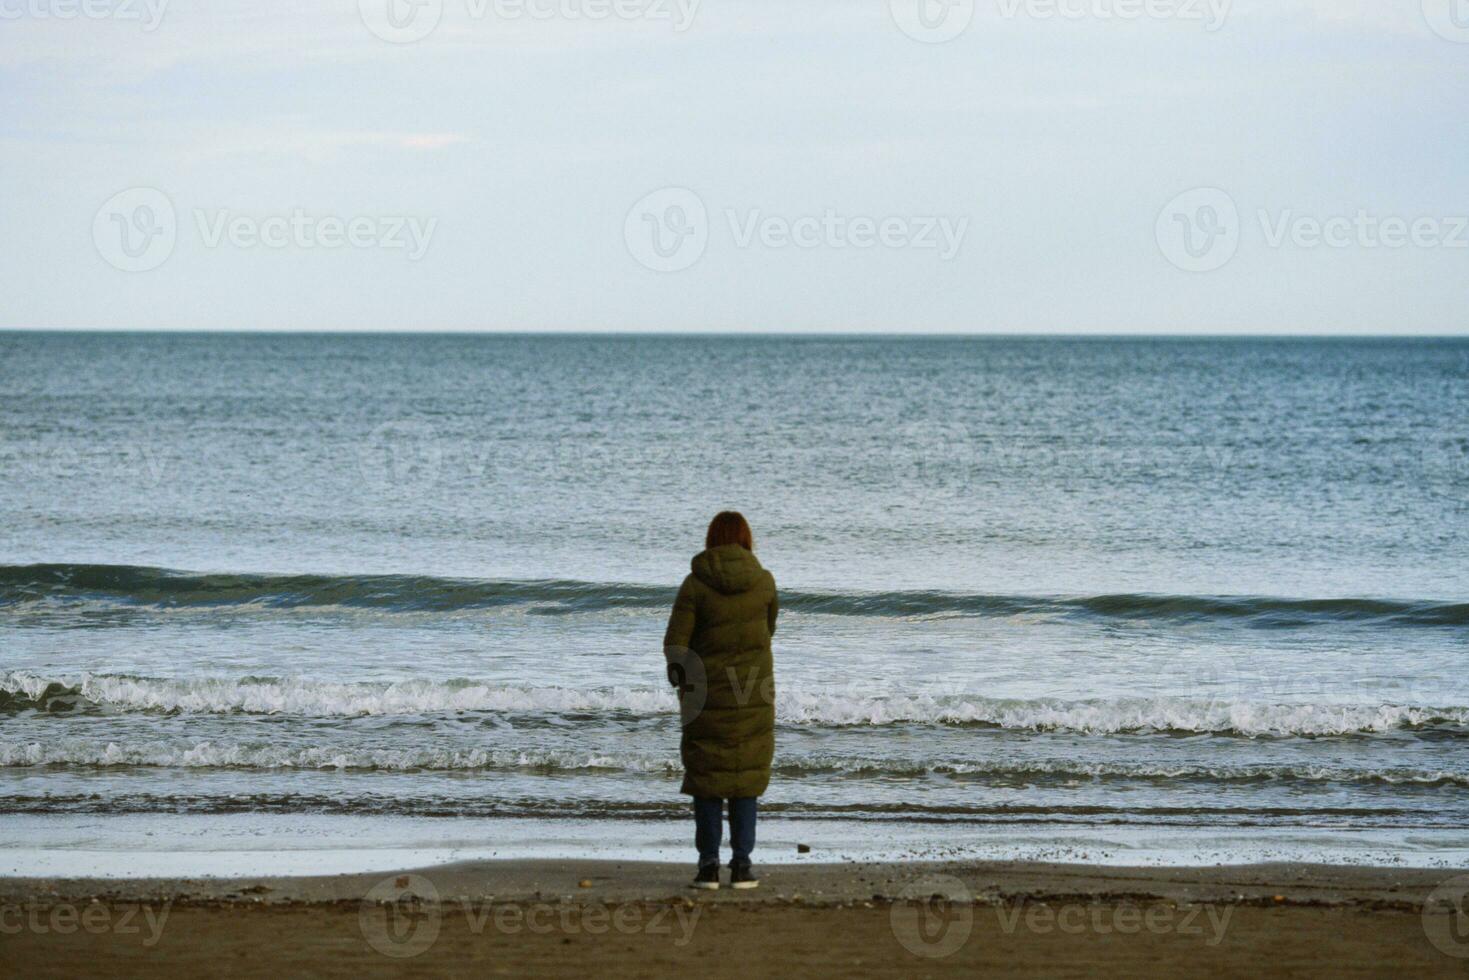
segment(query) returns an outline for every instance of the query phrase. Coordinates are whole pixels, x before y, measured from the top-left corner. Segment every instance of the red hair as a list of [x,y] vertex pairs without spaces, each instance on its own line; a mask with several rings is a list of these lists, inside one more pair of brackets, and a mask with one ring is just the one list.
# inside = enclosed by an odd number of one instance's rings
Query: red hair
[[710,549],[724,545],[737,544],[748,550],[753,551],[753,535],[748,523],[742,514],[736,511],[722,511],[713,518],[709,525],[706,535],[706,548]]

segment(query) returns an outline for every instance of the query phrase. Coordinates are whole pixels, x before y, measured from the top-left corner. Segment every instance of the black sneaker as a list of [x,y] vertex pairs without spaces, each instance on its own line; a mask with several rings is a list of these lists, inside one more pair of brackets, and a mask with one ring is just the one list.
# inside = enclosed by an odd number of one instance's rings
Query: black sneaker
[[720,886],[719,865],[701,865],[695,878],[690,887],[708,890],[717,890]]
[[735,889],[750,889],[758,887],[759,881],[750,864],[731,865],[731,887]]

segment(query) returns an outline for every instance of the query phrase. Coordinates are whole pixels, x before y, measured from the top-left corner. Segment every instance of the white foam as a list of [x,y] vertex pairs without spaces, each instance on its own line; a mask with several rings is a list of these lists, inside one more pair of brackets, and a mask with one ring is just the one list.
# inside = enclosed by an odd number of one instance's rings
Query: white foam
[[152,710],[191,713],[227,713],[280,714],[316,717],[348,717],[370,715],[407,715],[464,711],[544,711],[548,712],[625,711],[641,714],[658,714],[677,709],[671,693],[665,690],[624,688],[582,689],[558,687],[530,688],[459,681],[422,681],[342,683],[300,678],[238,680],[223,678],[160,679],[84,674],[71,678],[45,678],[20,672],[0,674],[0,690],[37,699],[51,683],[60,683],[93,703],[129,710]]
[[478,749],[349,749],[314,746],[303,747],[207,741],[173,742],[154,740],[138,743],[83,739],[60,739],[41,742],[0,742],[0,766],[21,767],[54,766],[136,766],[170,768],[361,769],[392,771],[433,770],[447,771],[527,768],[573,771],[603,769],[649,772],[675,771],[680,767],[677,758],[628,754],[606,755],[573,752]]
[[[867,690],[815,690],[787,683],[778,690],[777,719],[784,724],[820,726],[880,726],[893,724],[986,725],[1015,730],[1059,730],[1093,734],[1164,731],[1262,736],[1323,736],[1377,733],[1431,723],[1469,724],[1469,707],[1437,707],[1383,703],[1270,703],[1245,700],[1168,697],[1137,697],[1069,701],[1057,699],[1001,699],[969,694],[885,695]],[[256,679],[207,678],[161,679],[89,674],[72,677],[44,677],[24,672],[0,673],[0,691],[38,699],[51,683],[61,683],[95,704],[126,711],[275,714],[321,718],[412,715],[461,712],[548,713],[628,713],[640,716],[675,715],[678,706],[668,688],[618,686],[590,688],[508,686],[467,680],[346,683],[303,678]]]
[[1153,730],[1257,736],[1320,736],[1375,733],[1442,720],[1458,724],[1469,722],[1469,709],[1387,704],[1290,704],[1161,696],[1072,701],[1053,699],[1000,699],[971,696],[902,696],[862,699],[796,691],[782,698],[778,713],[784,721],[833,725],[882,725],[903,722],[992,725],[1004,729],[1073,731],[1091,734],[1110,734]]
[[[105,740],[64,738],[37,742],[0,742],[0,767],[78,766],[82,767],[225,768],[271,770],[478,771],[529,769],[551,772],[614,771],[673,775],[683,771],[677,756],[671,753],[595,753],[561,750],[442,749],[430,748],[375,749],[155,739],[131,744]],[[1228,781],[1286,780],[1325,783],[1445,784],[1469,787],[1469,773],[1438,770],[1382,769],[1300,765],[1231,765],[1209,766],[1057,760],[1038,760],[1015,763],[1005,760],[973,761],[871,758],[819,754],[799,755],[781,754],[776,765],[783,774],[832,771],[859,774],[919,776],[931,773],[988,775],[1000,779],[1182,779]]]

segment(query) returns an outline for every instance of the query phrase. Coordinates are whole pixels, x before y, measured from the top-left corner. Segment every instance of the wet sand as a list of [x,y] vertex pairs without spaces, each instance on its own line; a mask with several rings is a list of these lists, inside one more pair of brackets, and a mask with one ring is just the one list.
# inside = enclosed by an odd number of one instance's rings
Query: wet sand
[[1128,868],[1007,862],[767,866],[755,891],[694,892],[684,865],[599,861],[490,861],[380,874],[248,879],[0,879],[0,975],[34,977],[195,975],[206,976],[516,975],[575,976],[824,976],[1072,975],[1469,976],[1469,921],[1454,919],[1448,901],[1464,899],[1451,871],[1284,864],[1204,868]]

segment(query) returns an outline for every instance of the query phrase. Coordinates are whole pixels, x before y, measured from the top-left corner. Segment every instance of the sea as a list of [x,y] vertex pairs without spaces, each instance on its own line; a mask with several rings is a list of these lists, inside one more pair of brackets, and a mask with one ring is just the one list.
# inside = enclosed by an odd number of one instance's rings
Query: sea
[[1295,860],[1469,867],[1469,339],[91,333],[0,332],[0,874],[302,873],[486,856],[694,858],[689,800],[680,795],[679,706],[665,679],[661,639],[671,601],[715,511],[742,510],[779,588],[776,755],[755,857],[762,862],[975,857],[1170,864]]

